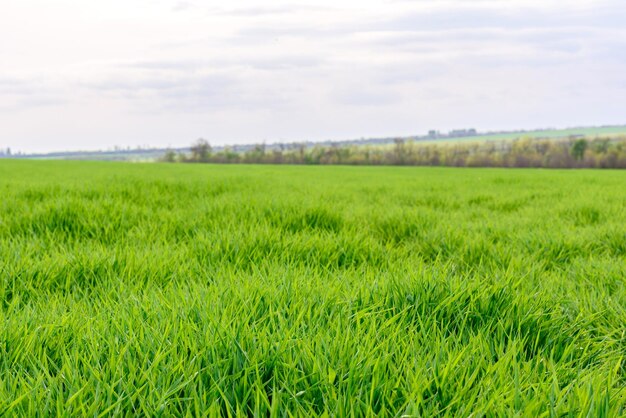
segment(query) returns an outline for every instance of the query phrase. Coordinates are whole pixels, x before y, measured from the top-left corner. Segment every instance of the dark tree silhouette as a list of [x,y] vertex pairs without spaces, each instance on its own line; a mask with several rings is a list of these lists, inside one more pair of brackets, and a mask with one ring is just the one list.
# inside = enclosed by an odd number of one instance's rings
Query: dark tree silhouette
[[209,143],[204,138],[199,138],[191,147],[191,160],[195,162],[208,162],[211,155],[212,149]]

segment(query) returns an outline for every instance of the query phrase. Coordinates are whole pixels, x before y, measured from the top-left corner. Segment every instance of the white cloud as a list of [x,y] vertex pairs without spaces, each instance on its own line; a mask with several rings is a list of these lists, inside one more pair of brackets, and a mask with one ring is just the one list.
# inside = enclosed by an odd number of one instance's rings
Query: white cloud
[[486,129],[531,128],[536,126],[622,123],[626,108],[623,99],[626,69],[624,50],[626,7],[619,1],[564,0],[408,1],[393,0],[272,2],[271,7],[255,1],[239,1],[236,6],[225,6],[223,2],[156,0],[121,1],[24,0],[4,5],[0,20],[0,122],[4,128],[0,146],[29,150],[106,147],[115,144],[185,145],[200,135],[218,143],[239,141],[319,139],[420,133],[428,129],[473,126]]

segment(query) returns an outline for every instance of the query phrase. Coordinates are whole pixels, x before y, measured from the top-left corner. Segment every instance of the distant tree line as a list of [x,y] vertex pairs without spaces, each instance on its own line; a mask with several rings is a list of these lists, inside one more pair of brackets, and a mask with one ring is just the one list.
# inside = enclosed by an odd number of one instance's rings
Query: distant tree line
[[318,146],[308,147],[304,145],[289,149],[279,148],[268,149],[264,144],[259,144],[244,152],[236,152],[227,147],[215,153],[209,143],[201,138],[193,144],[189,153],[177,153],[169,150],[163,157],[161,161],[168,162],[236,164],[234,163],[257,164],[357,165],[404,165],[427,166],[481,167],[591,168],[626,168],[626,137],[612,138],[581,138],[573,137],[565,140],[523,138],[510,141],[430,143],[423,143],[398,139],[392,145],[374,146],[353,145],[349,146]]

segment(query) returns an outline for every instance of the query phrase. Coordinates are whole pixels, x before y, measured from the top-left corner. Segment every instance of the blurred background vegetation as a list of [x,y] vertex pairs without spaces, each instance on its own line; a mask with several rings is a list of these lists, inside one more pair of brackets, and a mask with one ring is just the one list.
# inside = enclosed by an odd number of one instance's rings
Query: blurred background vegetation
[[169,149],[160,160],[166,162],[207,163],[284,164],[299,164],[322,165],[330,164],[349,165],[401,165],[424,166],[481,167],[513,167],[560,168],[626,168],[626,136],[589,138],[585,137],[572,136],[566,139],[537,139],[529,137],[506,141],[458,142],[430,143],[399,139],[388,145],[339,145],[307,147],[303,145],[283,149],[274,147],[268,150],[265,144],[258,144],[243,152],[237,152],[227,146],[214,153],[211,146],[206,140],[200,139],[193,144],[188,152],[176,152]]

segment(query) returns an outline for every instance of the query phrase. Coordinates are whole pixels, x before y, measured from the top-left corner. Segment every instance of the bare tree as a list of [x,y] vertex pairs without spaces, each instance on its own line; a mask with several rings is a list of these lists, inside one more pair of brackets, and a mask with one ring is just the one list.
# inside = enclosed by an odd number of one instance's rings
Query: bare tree
[[212,151],[210,144],[204,138],[199,138],[191,147],[191,160],[195,162],[208,162]]

